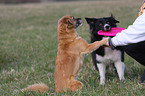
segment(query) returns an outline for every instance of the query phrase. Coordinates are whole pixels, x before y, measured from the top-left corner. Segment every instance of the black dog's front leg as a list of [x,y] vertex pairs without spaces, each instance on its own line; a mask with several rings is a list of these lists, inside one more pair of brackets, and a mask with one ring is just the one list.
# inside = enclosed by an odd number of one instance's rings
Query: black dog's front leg
[[94,65],[96,70],[98,70],[97,66],[96,62],[97,64],[96,55],[96,50],[91,53],[92,57],[92,61]]

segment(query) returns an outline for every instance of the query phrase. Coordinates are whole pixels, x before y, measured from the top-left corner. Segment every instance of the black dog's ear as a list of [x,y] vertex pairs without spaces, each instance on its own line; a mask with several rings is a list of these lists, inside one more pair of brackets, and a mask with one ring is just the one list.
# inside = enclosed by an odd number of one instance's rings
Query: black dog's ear
[[85,17],[86,20],[88,24],[93,24],[98,20],[95,18],[91,18]]
[[115,19],[116,24],[117,23],[121,23],[119,21]]
[[111,12],[111,17],[115,20],[112,20],[116,22],[114,23],[121,23],[119,21],[115,19],[115,17]]
[[115,18],[113,14],[111,12],[111,17]]

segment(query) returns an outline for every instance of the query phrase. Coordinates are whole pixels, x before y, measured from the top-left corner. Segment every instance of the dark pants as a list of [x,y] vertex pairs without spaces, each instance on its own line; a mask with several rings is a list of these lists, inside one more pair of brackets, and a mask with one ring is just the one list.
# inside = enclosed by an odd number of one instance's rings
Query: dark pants
[[[136,60],[136,61],[145,66],[145,41],[141,42],[135,44],[132,44],[124,46],[123,47],[125,52],[130,56]],[[141,78],[141,83],[145,81],[145,69],[144,72]]]

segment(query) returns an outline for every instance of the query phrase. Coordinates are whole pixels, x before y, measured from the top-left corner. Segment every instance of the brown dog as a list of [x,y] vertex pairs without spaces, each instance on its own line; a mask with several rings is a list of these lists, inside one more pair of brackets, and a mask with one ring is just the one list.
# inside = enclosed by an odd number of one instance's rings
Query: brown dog
[[81,19],[79,18],[76,19],[72,16],[66,15],[59,20],[58,25],[58,49],[55,66],[55,90],[56,92],[60,92],[67,89],[72,91],[76,91],[78,89],[82,89],[83,85],[80,81],[75,80],[74,78],[79,72],[82,66],[82,61],[81,61],[83,56],[82,55],[86,53],[89,53],[101,46],[105,44],[108,40],[109,39],[105,39],[101,41],[97,41],[91,44],[88,44],[85,40],[78,36],[78,35],[75,30],[81,23]]
[[[83,85],[80,81],[75,80],[74,78],[79,72],[82,66],[82,64],[83,54],[92,52],[94,50],[103,45],[105,45],[108,40],[109,39],[105,39],[101,41],[97,41],[91,44],[88,44],[85,40],[78,36],[78,35],[75,30],[80,24],[81,26],[81,19],[79,18],[76,19],[72,16],[66,15],[59,20],[58,25],[58,49],[55,66],[55,91],[57,92],[61,92],[68,89],[68,90],[75,91],[78,89],[82,89]],[[48,88],[45,84],[41,83],[42,84],[35,84],[24,89],[21,90],[23,91],[44,91],[48,92]]]

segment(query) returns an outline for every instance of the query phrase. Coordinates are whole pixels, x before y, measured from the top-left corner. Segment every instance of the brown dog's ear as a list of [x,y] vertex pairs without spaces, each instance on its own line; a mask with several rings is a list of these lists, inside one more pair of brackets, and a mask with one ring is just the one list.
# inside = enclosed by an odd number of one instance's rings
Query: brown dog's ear
[[68,19],[68,24],[73,25],[73,21],[70,19]]
[[65,22],[67,25],[67,27],[68,29],[75,28],[73,21],[69,18],[67,18],[66,17]]

